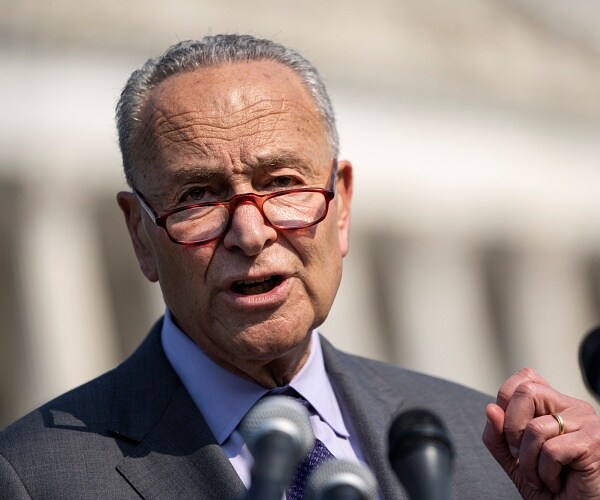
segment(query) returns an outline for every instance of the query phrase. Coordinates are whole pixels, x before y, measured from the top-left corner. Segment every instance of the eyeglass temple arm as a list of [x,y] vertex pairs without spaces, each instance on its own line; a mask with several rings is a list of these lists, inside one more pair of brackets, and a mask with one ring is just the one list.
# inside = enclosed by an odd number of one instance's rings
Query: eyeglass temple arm
[[136,197],[144,210],[155,224],[157,221],[158,217],[147,203],[140,192],[136,189],[134,187],[133,191]]
[[333,162],[333,166],[331,176],[329,182],[330,187],[331,185],[331,190],[334,194],[335,195],[337,191],[337,184],[336,180],[338,172],[338,163],[337,158],[334,158]]

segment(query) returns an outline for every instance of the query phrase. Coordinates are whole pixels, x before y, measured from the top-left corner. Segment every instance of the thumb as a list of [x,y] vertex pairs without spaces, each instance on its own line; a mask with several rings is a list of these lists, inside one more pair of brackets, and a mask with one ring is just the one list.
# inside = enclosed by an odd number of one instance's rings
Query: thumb
[[514,472],[514,468],[518,462],[511,454],[506,442],[503,431],[504,421],[504,412],[501,407],[492,403],[487,405],[486,412],[487,422],[482,435],[483,442],[492,455],[504,470],[510,475]]

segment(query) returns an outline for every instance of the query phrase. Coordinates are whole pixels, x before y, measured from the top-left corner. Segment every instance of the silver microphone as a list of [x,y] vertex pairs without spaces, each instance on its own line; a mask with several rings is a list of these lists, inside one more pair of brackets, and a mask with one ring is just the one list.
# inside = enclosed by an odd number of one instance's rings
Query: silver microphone
[[269,396],[260,401],[250,410],[240,425],[240,432],[254,458],[254,462],[251,472],[251,485],[245,498],[247,500],[279,500],[290,482],[298,462],[313,448],[315,440],[308,411],[302,404],[289,397],[283,396]]

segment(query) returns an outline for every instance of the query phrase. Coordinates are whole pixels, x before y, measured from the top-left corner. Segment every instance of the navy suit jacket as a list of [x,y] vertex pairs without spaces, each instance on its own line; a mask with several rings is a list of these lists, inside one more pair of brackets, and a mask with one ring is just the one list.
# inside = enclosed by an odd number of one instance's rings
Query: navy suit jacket
[[[160,341],[160,321],[133,355],[112,371],[44,405],[0,432],[0,500],[48,499],[65,500],[127,500],[131,499],[232,500],[242,498],[245,488],[164,354]],[[387,431],[395,414],[413,407],[426,407],[441,416],[448,428],[456,449],[452,488],[454,499],[501,499],[520,498],[515,488],[483,446],[480,435],[485,422],[484,408],[490,398],[461,386],[386,364],[342,353],[322,339],[325,364],[344,414],[350,418],[350,428],[356,432],[366,460],[378,479],[382,499],[407,499],[387,461]]]

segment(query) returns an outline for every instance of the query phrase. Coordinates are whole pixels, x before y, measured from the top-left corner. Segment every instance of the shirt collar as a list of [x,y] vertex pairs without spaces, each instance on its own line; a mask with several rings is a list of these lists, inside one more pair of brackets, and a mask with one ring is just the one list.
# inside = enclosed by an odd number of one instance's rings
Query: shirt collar
[[311,344],[311,350],[308,360],[302,368],[291,381],[289,385],[299,393],[303,398],[307,400],[317,413],[339,436],[347,438],[349,434],[343,420],[342,414],[339,405],[328,376],[326,372],[320,340],[319,333],[315,330],[312,335]]
[[[221,367],[205,354],[173,321],[170,311],[166,310],[161,335],[162,346],[168,359],[209,426],[221,446],[237,427],[246,414],[259,399],[270,391],[253,382],[238,376]],[[308,401],[323,420],[341,437],[349,437],[336,397],[326,372],[318,333],[313,330],[309,358],[298,374],[293,378],[289,385]]]

